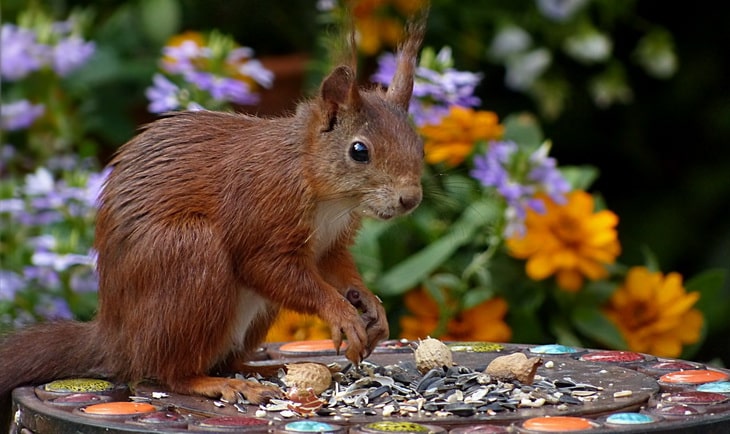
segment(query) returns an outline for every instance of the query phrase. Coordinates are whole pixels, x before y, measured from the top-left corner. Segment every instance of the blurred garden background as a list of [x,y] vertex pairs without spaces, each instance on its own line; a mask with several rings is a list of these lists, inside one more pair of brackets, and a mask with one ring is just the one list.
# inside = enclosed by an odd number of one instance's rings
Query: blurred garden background
[[[696,8],[680,2],[592,0],[433,0],[412,108],[414,122],[426,143],[425,201],[416,212],[398,222],[366,222],[353,250],[367,284],[385,300],[394,338],[432,335],[454,340],[563,344],[632,350],[730,365],[730,104],[730,34],[723,30],[729,7]],[[0,182],[0,332],[44,319],[93,317],[96,286],[92,245],[95,202],[110,156],[141,127],[169,110],[223,109],[267,116],[290,114],[298,100],[315,94],[319,82],[330,66],[348,14],[337,0],[197,0],[77,1],[2,0],[2,121]],[[422,6],[421,0],[361,0],[351,7],[358,38],[361,82],[387,85],[395,43],[401,38],[404,19]],[[314,318],[284,317],[268,339],[286,340],[327,336],[327,327]]]

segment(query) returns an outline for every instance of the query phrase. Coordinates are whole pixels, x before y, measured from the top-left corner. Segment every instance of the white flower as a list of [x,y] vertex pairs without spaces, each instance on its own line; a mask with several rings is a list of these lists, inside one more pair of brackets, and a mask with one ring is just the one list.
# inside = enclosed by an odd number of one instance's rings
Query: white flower
[[537,78],[539,78],[551,63],[552,59],[551,53],[546,48],[539,48],[517,56],[510,58],[507,63],[505,82],[508,87],[514,90],[525,90],[529,88]]
[[89,255],[73,254],[59,254],[54,252],[44,251],[37,251],[32,255],[31,260],[33,265],[44,267],[50,267],[58,272],[63,271],[75,265],[82,265],[92,267],[96,265],[93,257]]
[[538,10],[546,17],[554,21],[563,22],[568,20],[582,7],[589,1],[587,0],[536,0]]
[[515,54],[523,52],[529,48],[532,43],[532,39],[529,33],[520,27],[515,25],[510,25],[500,29],[492,41],[489,50],[489,55],[493,58],[497,60],[505,59]]
[[34,174],[28,174],[25,179],[25,193],[28,195],[45,195],[51,193],[54,189],[55,183],[52,175],[50,171],[43,167],[39,167]]
[[596,31],[592,31],[578,35],[574,35],[567,38],[564,42],[563,48],[570,56],[579,61],[585,63],[594,63],[604,61],[608,59],[612,52],[612,41],[605,35]]

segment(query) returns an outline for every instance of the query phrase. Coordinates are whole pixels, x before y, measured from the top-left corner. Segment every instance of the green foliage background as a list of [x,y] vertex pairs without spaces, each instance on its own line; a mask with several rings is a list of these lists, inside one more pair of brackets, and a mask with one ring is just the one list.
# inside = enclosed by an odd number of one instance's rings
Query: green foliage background
[[[558,115],[546,113],[544,100],[508,89],[503,83],[504,67],[488,60],[484,54],[501,18],[510,17],[530,22],[536,18],[524,11],[532,1],[482,0],[478,1],[434,0],[426,44],[433,46],[451,45],[459,69],[482,72],[485,77],[479,90],[483,106],[501,115],[527,110],[541,115],[544,134],[554,142],[553,155],[564,165],[591,165],[600,169],[600,176],[594,186],[622,219],[619,225],[624,263],[641,263],[650,255],[663,270],[675,270],[690,277],[710,268],[730,270],[730,109],[730,58],[726,55],[730,34],[724,30],[730,6],[720,3],[710,7],[679,2],[595,0],[604,6],[593,20],[608,28],[614,44],[614,57],[621,60],[634,97],[631,103],[597,109],[585,88],[596,68],[556,58],[562,76],[569,85]],[[87,123],[83,127],[91,142],[77,145],[80,153],[97,154],[104,162],[118,146],[131,137],[140,125],[154,118],[145,110],[144,92],[155,69],[160,49],[170,35],[188,29],[201,30],[218,29],[255,50],[259,57],[305,52],[313,58],[321,57],[320,28],[314,0],[240,1],[212,0],[98,0],[48,0],[41,3],[63,18],[75,7],[88,7],[94,11],[90,37],[97,42],[97,56],[68,89],[84,101],[79,109]],[[640,32],[649,30],[659,25],[671,35],[681,64],[675,75],[665,81],[649,78],[633,61],[633,51]],[[718,357],[730,364],[727,321],[719,320],[730,311],[730,283],[727,279],[712,297],[703,296],[699,305],[708,316],[708,338],[696,357],[703,359]],[[469,235],[468,216],[464,216],[463,229],[449,232],[438,241],[447,250]],[[28,5],[27,0],[2,0],[2,21],[7,22]],[[398,291],[396,283],[412,271],[407,269],[400,275],[379,276],[384,290]],[[590,313],[576,311],[577,321],[590,330]],[[585,296],[601,297],[602,287],[589,288]],[[317,83],[318,71],[314,67],[305,83]],[[720,275],[709,273],[700,278],[717,282]],[[688,281],[687,290],[704,282]],[[376,248],[366,239],[360,248]],[[547,41],[559,34],[544,33]],[[365,61],[365,69],[372,66],[372,59]],[[535,340],[540,340],[540,331],[535,329]],[[562,324],[553,324],[559,333]],[[302,94],[311,90],[303,85]]]

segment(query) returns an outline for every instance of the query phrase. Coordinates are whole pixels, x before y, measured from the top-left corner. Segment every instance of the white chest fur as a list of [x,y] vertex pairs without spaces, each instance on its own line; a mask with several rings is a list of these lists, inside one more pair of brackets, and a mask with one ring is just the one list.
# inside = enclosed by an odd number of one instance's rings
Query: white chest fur
[[262,297],[252,290],[245,288],[239,291],[237,314],[236,322],[232,337],[232,343],[234,348],[240,347],[244,343],[245,337],[252,323],[256,321],[259,315],[268,310],[268,303],[266,299]]
[[351,213],[357,205],[356,201],[348,199],[339,199],[319,203],[315,211],[314,230],[311,241],[313,242],[314,250],[317,259],[326,252],[349,225],[351,221]]

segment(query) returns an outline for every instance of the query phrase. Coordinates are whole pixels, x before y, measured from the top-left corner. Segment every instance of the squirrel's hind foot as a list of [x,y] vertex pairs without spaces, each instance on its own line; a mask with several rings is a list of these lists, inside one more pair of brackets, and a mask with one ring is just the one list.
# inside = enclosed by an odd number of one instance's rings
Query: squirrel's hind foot
[[258,404],[266,402],[273,398],[277,398],[282,397],[282,392],[278,387],[261,384],[253,381],[227,378],[204,376],[197,376],[175,382],[169,385],[174,392],[192,395],[200,395],[213,398],[220,398],[233,403],[238,401],[238,394],[242,394],[251,404]]

